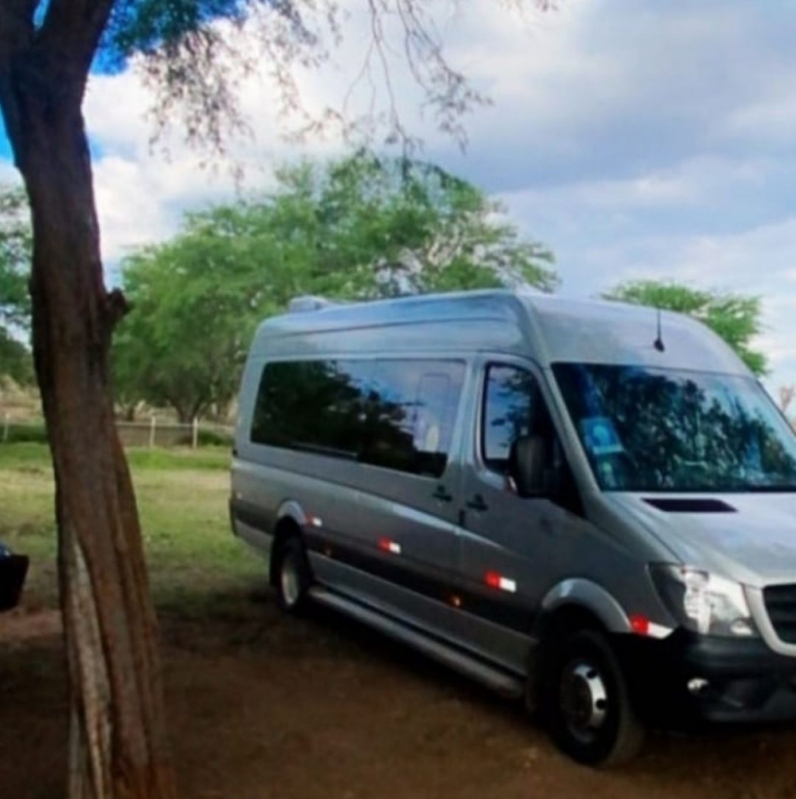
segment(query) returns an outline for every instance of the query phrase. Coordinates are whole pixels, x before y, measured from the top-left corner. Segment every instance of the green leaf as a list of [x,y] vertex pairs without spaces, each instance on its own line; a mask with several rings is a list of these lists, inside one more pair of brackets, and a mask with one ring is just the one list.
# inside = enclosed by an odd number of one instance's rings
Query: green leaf
[[556,285],[551,253],[538,243],[524,239],[502,215],[503,210],[472,185],[430,164],[402,159],[384,159],[364,151],[323,166],[307,162],[278,170],[278,188],[271,194],[186,215],[182,232],[170,242],[140,250],[123,263],[124,287],[134,309],[120,327],[115,344],[116,396],[127,405],[143,399],[156,405],[172,405],[183,418],[227,408],[236,393],[248,345],[256,326],[264,317],[284,309],[293,296],[316,293],[345,300],[368,299],[410,293],[486,288],[526,282],[548,291]]
[[754,338],[762,331],[760,297],[700,290],[672,282],[636,281],[620,285],[606,294],[605,298],[669,310],[692,316],[710,327],[732,347],[754,374],[761,376],[767,373],[767,361],[765,355],[753,348]]

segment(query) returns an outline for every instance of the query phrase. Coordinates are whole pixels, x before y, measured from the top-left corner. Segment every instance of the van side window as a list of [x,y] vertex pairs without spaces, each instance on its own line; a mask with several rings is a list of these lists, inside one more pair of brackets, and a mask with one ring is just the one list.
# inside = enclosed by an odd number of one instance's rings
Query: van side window
[[438,477],[442,475],[446,466],[466,367],[460,362],[395,360],[378,362],[374,377],[368,411],[362,460],[367,463],[410,473]]
[[363,397],[373,365],[368,362],[319,361],[277,362],[265,364],[252,421],[251,442],[286,448],[307,450],[335,456],[357,459],[360,441],[359,429]]
[[491,468],[505,474],[508,469],[509,455],[513,442],[521,436],[529,434],[541,400],[535,379],[530,373],[523,369],[506,365],[489,365],[486,378],[482,426],[482,452],[485,463]]
[[265,364],[252,420],[251,439],[253,443],[315,452],[414,474],[440,477],[446,468],[465,371],[464,363],[451,361],[411,360],[320,360],[316,361],[276,362]]

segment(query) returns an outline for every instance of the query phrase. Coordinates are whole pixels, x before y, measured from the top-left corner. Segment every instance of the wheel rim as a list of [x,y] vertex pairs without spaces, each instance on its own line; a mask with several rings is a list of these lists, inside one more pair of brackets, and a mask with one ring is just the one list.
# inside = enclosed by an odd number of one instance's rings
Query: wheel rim
[[280,581],[282,594],[285,605],[289,607],[295,606],[301,597],[302,583],[298,567],[293,557],[287,556],[283,561],[280,577]]
[[605,725],[608,713],[609,699],[605,680],[599,668],[593,664],[583,660],[576,660],[567,666],[562,676],[559,699],[562,716],[569,731],[576,739],[586,744],[593,743],[598,737]]

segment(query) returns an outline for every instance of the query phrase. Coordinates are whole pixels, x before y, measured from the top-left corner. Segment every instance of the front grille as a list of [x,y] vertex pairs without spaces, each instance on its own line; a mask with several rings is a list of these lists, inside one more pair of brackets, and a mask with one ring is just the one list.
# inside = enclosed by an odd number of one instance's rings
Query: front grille
[[790,644],[796,644],[796,585],[788,585],[772,586],[764,589],[764,597],[767,610],[771,623],[781,641]]

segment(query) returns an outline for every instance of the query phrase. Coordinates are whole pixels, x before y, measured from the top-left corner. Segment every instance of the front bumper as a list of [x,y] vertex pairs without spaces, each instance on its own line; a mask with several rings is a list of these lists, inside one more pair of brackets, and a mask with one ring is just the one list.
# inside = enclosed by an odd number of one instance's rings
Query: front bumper
[[10,610],[18,604],[27,574],[29,560],[26,556],[16,555],[0,556],[0,611]]
[[631,692],[639,712],[652,721],[676,725],[702,722],[745,723],[796,720],[796,659],[774,653],[761,639],[734,639],[696,635],[679,629],[665,640],[659,640],[623,635],[617,643],[617,651],[623,663]]

